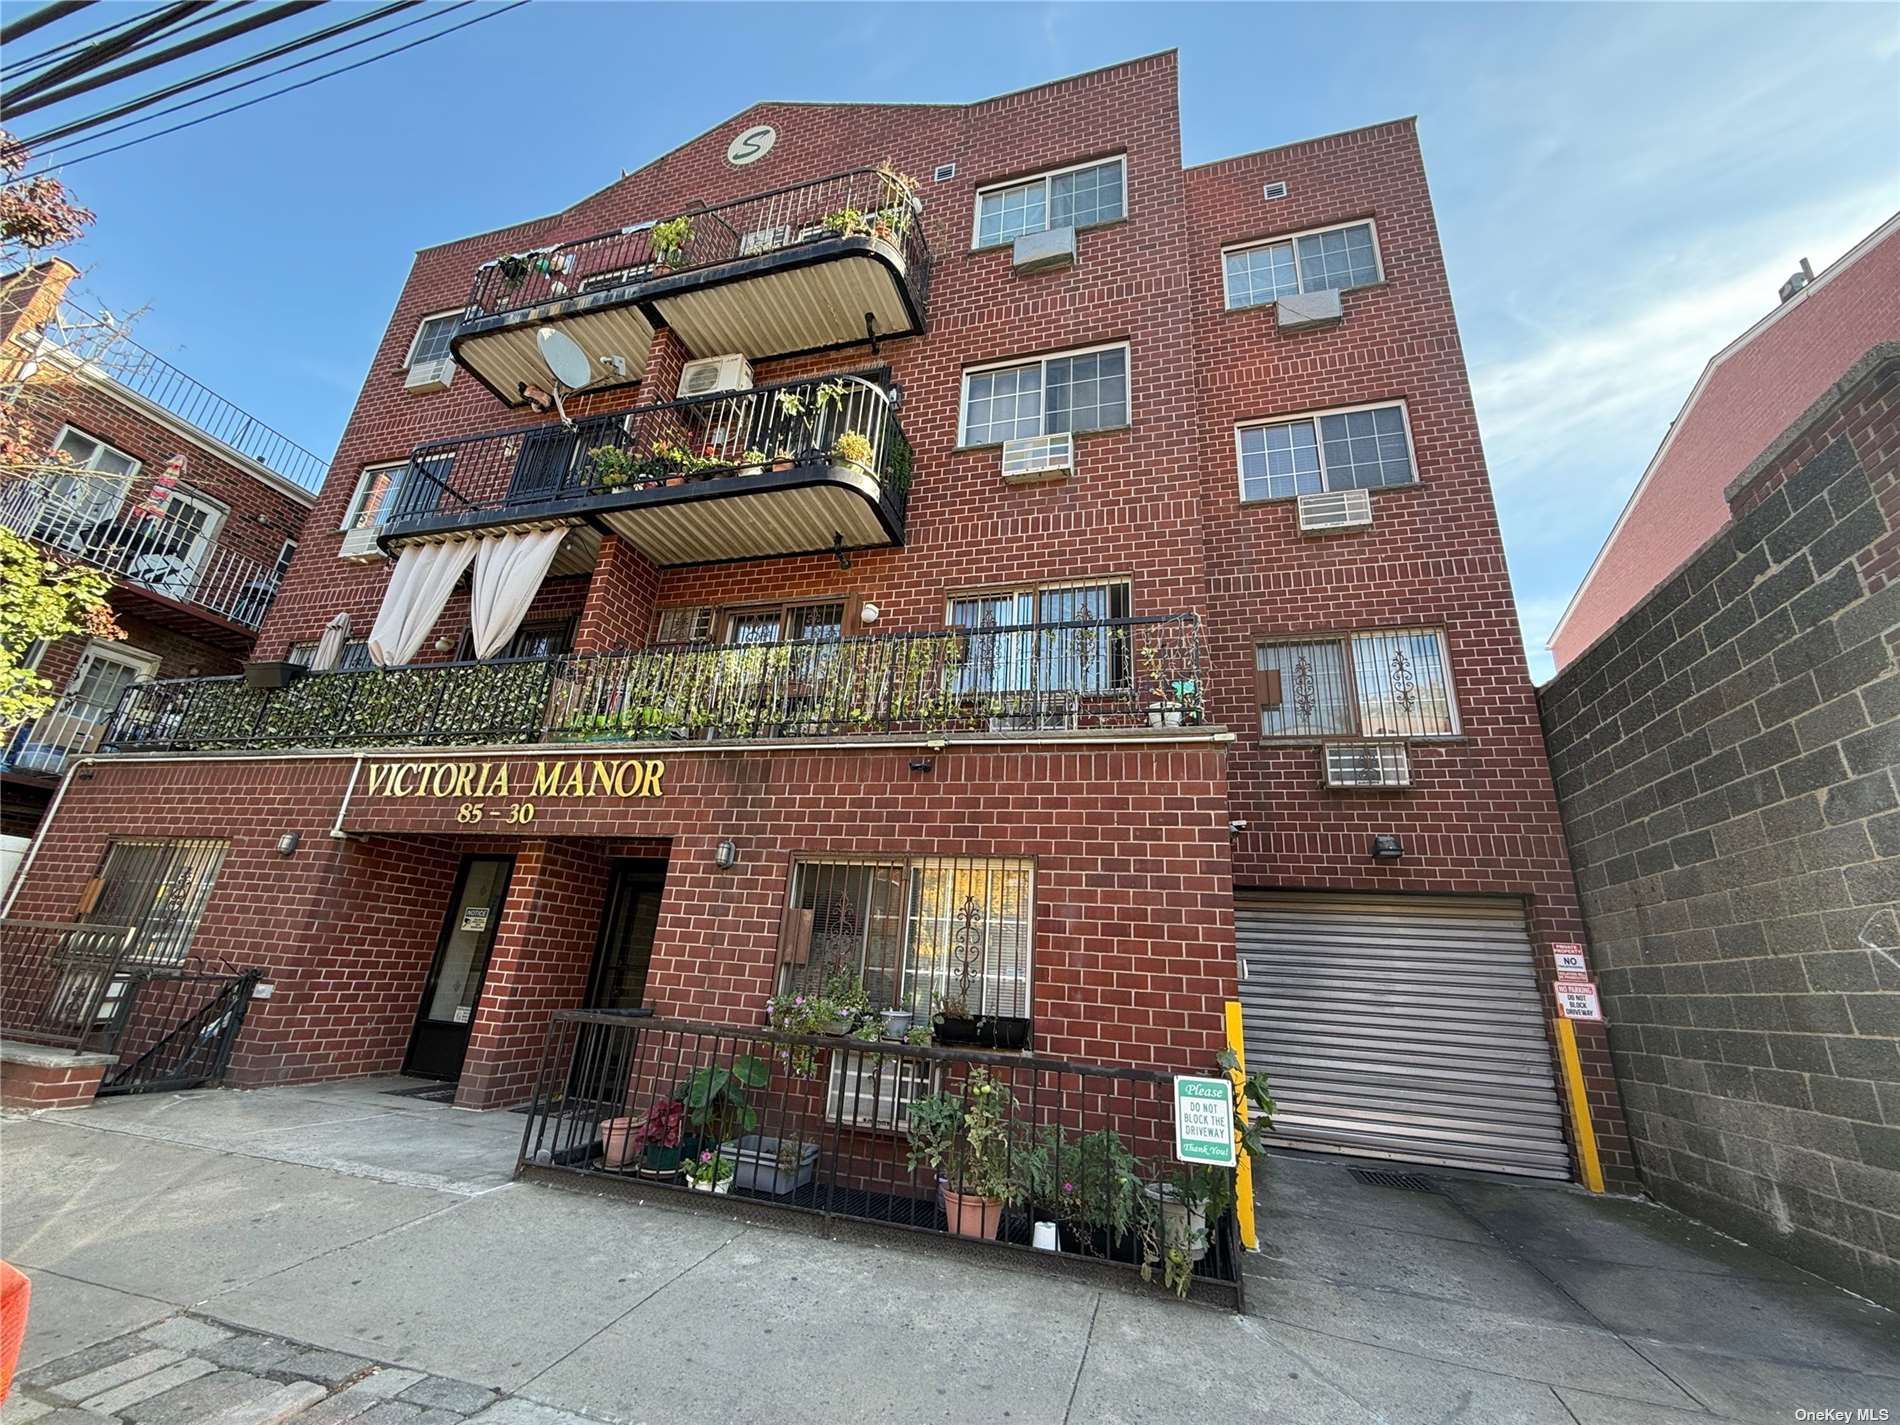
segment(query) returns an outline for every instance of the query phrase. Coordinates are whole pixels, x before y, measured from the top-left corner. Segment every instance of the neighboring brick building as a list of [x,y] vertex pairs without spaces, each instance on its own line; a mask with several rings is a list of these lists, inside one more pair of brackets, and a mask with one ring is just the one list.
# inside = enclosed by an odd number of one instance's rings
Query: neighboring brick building
[[1893,217],[1811,281],[1798,273],[1780,304],[1708,362],[1548,641],[1558,671],[1569,665],[1653,591],[1663,586],[1730,518],[1725,484],[1829,389],[1850,363],[1879,342],[1900,339],[1900,215]]
[[53,708],[35,722],[9,731],[0,766],[6,801],[4,832],[14,838],[32,834],[70,756],[92,751],[120,693],[135,680],[237,673],[249,653],[327,469],[324,463],[67,300],[74,268],[53,258],[13,289],[0,313],[0,390],[26,452],[0,483],[0,523],[63,557],[94,564],[115,575],[110,603],[125,639],[104,641],[74,635],[38,649],[34,666],[62,695]]
[[[258,653],[303,659],[328,627],[346,670],[374,653],[406,669],[328,672],[267,694],[227,681],[154,686],[69,793],[11,913],[58,919],[86,893],[141,913],[125,870],[151,804],[167,806],[171,887],[194,953],[265,963],[275,988],[246,1025],[233,1070],[247,1084],[401,1069],[458,1080],[460,1104],[519,1101],[551,1008],[616,1001],[603,982],[670,1014],[756,1026],[770,994],[842,962],[880,997],[929,1013],[958,1001],[1023,1031],[1037,1052],[1110,1064],[1204,1068],[1223,1041],[1223,1005],[1242,1000],[1251,1059],[1273,1075],[1288,1143],[1566,1178],[1573,1170],[1548,1033],[1548,947],[1582,935],[1415,132],[1403,121],[1183,170],[1172,53],[966,106],[760,104],[558,215],[418,254]],[[1579,1026],[1596,1135],[1611,1182],[1632,1182],[1604,1038]]]
[[1803,415],[1726,484],[1733,517],[1669,582],[1642,601],[1542,691],[1544,717],[1642,1180],[1654,1195],[1888,1304],[1900,1302],[1900,731],[1900,342],[1883,343],[1853,362]]

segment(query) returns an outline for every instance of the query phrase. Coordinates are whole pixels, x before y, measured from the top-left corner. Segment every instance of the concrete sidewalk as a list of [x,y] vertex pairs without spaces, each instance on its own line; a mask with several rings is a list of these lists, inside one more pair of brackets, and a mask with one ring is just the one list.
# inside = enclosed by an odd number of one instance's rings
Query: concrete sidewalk
[[392,1082],[156,1096],[0,1123],[0,1251],[35,1280],[22,1386],[0,1420],[168,1425],[172,1422],[547,1425],[569,1422],[995,1421],[999,1422],[1520,1421],[1558,1425],[1791,1420],[1796,1409],[1900,1406],[1900,1340],[1893,1315],[1658,1207],[1561,1189],[1442,1175],[1427,1194],[1362,1185],[1338,1161],[1282,1156],[1268,1163],[1261,1194],[1264,1251],[1249,1259],[1249,1314],[1233,1316],[905,1246],[829,1241],[689,1210],[510,1182],[521,1116],[471,1113],[385,1094]]

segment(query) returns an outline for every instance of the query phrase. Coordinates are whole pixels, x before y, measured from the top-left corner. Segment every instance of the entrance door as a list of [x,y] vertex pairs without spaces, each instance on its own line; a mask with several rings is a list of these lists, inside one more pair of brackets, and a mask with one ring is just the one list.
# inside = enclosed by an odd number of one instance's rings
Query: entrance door
[[410,1045],[404,1073],[452,1081],[459,1079],[487,965],[499,924],[513,866],[512,857],[469,856],[462,863]]
[[1571,1175],[1545,1019],[1552,1009],[1539,992],[1523,910],[1516,902],[1483,898],[1239,892],[1235,900],[1247,1065],[1267,1071],[1278,1106],[1272,1138],[1289,1146],[1403,1161],[1558,1178]]
[[[603,907],[601,928],[583,1008],[602,1010],[628,1010],[642,1007],[663,890],[665,862],[631,861],[615,865]],[[593,1101],[618,1101],[624,1092],[634,1036],[605,1026],[583,1025],[569,1087],[574,1096]]]

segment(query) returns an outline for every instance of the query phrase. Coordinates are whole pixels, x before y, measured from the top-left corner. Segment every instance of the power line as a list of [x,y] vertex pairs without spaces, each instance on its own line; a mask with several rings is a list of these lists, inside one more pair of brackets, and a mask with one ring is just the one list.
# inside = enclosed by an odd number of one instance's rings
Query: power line
[[42,73],[13,86],[5,104],[0,104],[0,119],[9,116],[18,101],[85,73],[178,25],[210,4],[212,0],[183,0],[153,12],[121,33],[88,46],[76,54],[53,65]]
[[394,48],[208,114],[101,149],[97,149],[57,163],[50,163],[12,180],[16,183],[27,181],[57,167],[62,169],[99,157],[115,153],[254,106],[276,97],[309,87],[326,79],[342,75],[500,16],[527,4],[530,0],[511,0],[445,30],[421,37]]
[[[67,99],[219,44],[227,40],[281,21],[322,4],[325,0],[287,0],[282,3],[199,36],[101,73],[93,74],[50,92],[43,92],[45,84],[34,80],[26,103],[12,102],[0,106],[0,119],[8,119]],[[249,0],[237,0],[227,11],[239,8]]]
[[38,69],[51,60],[140,21],[145,12],[135,12],[127,17],[80,36],[60,42],[32,56],[0,64],[0,72],[11,74]]
[[149,107],[171,97],[376,22],[419,4],[422,0],[394,0],[379,9],[309,34],[217,69],[179,82],[83,119],[75,120],[22,141],[27,148],[35,149],[54,140],[84,133],[110,121]]
[[16,40],[91,4],[95,0],[57,0],[29,13],[19,19],[0,27],[0,45]]

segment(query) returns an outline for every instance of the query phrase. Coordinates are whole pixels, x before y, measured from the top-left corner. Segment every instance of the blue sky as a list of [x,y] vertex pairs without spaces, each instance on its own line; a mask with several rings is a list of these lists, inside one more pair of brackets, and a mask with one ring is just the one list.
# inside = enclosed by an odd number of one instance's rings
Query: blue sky
[[[1470,6],[1466,5],[642,5],[541,0],[436,44],[184,133],[70,169],[67,181],[101,221],[78,253],[88,294],[121,310],[145,306],[138,339],[325,456],[331,453],[416,248],[556,210],[761,98],[962,102],[1168,47],[1180,48],[1185,159],[1192,163],[1417,113],[1533,670],[1548,675],[1542,644],[1706,358],[1775,304],[1775,288],[1804,254],[1822,267],[1900,207],[1900,9],[1889,5]],[[55,108],[20,120],[22,133],[72,114]]]

